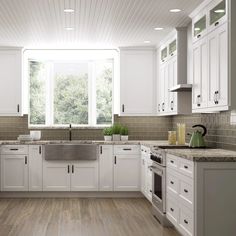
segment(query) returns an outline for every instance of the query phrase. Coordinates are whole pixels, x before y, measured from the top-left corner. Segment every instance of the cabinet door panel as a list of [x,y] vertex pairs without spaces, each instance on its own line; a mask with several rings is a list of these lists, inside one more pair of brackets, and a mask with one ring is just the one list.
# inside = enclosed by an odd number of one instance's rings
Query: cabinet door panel
[[42,184],[43,180],[42,171],[43,173],[42,166],[42,146],[38,145],[30,145],[29,148],[29,190],[32,191],[42,191]]
[[99,190],[102,191],[113,191],[113,150],[113,146],[111,145],[102,145],[104,146],[100,146],[99,165]]
[[22,74],[21,70],[22,64],[21,66],[22,61],[21,56],[21,50],[0,50],[0,76],[1,80],[0,93],[0,115],[7,116],[17,116],[21,115],[21,88],[22,78],[21,74]]
[[71,172],[71,191],[98,191],[98,161],[79,161],[81,162],[76,162],[72,163]]
[[121,82],[121,92],[120,96],[121,102],[121,115],[136,114],[153,114],[155,107],[154,100],[155,102],[154,93],[155,84],[154,81],[154,51],[137,50],[121,51],[121,70],[120,74]]
[[114,173],[114,190],[117,191],[139,191],[140,189],[140,161],[140,156],[138,155],[117,155],[113,158],[115,158]]
[[43,191],[70,191],[70,163],[61,162],[57,161],[44,161],[43,164]]
[[1,158],[1,190],[4,191],[28,191],[28,156],[24,155],[2,155]]

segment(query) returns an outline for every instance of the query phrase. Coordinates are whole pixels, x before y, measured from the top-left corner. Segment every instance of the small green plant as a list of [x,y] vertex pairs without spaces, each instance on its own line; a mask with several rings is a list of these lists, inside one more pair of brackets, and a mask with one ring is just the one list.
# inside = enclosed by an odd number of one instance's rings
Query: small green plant
[[113,131],[112,127],[107,127],[109,128],[105,128],[103,131],[104,136],[112,136],[113,132]]
[[112,128],[113,135],[114,134],[118,134],[116,135],[120,134],[121,129],[121,125],[119,124],[114,124]]
[[127,136],[128,134],[128,128],[126,127],[122,127],[120,131],[120,134],[124,136]]

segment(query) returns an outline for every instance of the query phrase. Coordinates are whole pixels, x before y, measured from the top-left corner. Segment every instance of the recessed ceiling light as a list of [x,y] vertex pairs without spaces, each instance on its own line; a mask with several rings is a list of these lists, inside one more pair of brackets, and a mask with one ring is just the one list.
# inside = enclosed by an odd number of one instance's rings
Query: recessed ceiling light
[[159,31],[164,29],[161,27],[157,27],[153,29],[157,31]]
[[147,44],[151,42],[149,40],[145,40],[144,43],[148,43]]
[[213,12],[217,13],[225,13],[225,10],[223,9],[218,9]]
[[175,13],[181,12],[181,10],[179,9],[171,9],[170,12]]
[[66,27],[65,29],[69,31],[71,31],[75,29],[72,27]]
[[68,8],[64,9],[64,12],[67,13],[73,13],[74,11],[74,9]]

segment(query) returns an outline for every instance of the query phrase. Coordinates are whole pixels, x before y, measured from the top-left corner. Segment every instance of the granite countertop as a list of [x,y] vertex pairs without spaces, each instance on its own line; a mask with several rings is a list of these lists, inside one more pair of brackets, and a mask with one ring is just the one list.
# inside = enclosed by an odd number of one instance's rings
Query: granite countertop
[[200,162],[236,162],[236,151],[232,151],[223,149],[209,149],[205,148],[207,149],[166,149],[166,153],[174,155],[191,161]]
[[118,141],[114,141],[94,140],[75,140],[71,141],[67,140],[48,140],[30,141],[26,141],[26,142],[15,140],[2,140],[1,142],[0,140],[0,145],[17,145],[21,144],[30,145],[35,145],[54,144],[61,144],[65,143],[76,144],[89,144],[108,145],[144,145],[150,147],[160,145],[167,145],[168,142],[164,140],[138,140]]

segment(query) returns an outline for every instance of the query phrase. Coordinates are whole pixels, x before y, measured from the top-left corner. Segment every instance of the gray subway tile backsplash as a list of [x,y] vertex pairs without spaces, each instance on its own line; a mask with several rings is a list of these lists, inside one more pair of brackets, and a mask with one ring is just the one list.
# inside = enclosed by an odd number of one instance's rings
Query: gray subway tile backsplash
[[[115,115],[114,117],[114,121],[128,127],[129,131],[129,140],[160,140],[167,139],[167,131],[172,130],[176,130],[177,123],[186,123],[186,133],[190,133],[193,132],[192,125],[197,124],[202,124],[206,126],[208,130],[206,137],[206,141],[209,146],[236,150],[236,125],[230,123],[231,119],[231,112],[222,112],[214,114],[201,114],[183,115],[163,117],[152,116],[146,117],[133,117],[131,116],[127,117]],[[28,116],[26,115],[22,117],[0,117],[0,140],[15,140],[19,134],[28,134],[30,130],[28,127]],[[72,130],[72,138],[76,140],[102,140],[103,138],[102,128],[92,129],[77,128]],[[42,139],[49,140],[58,140],[62,139],[69,140],[69,134],[67,129],[54,129],[42,129]],[[190,141],[190,136],[186,135],[186,140]]]

